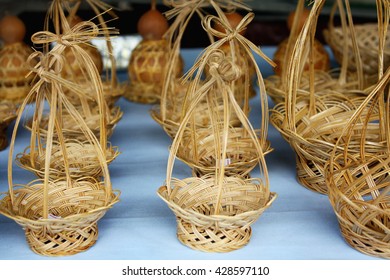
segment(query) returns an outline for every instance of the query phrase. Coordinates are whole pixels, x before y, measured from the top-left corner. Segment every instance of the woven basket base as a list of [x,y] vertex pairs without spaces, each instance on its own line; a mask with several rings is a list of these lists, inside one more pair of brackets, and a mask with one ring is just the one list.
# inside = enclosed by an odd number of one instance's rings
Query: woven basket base
[[193,249],[205,252],[217,252],[221,253],[228,252],[239,249],[249,243],[252,232],[250,227],[244,228],[227,229],[205,228],[201,228],[177,218],[177,236],[180,242]]
[[375,247],[371,246],[373,237],[368,236],[364,236],[353,231],[351,229],[340,224],[340,229],[343,236],[346,242],[353,248],[365,254],[375,257],[390,259],[390,246],[389,242],[382,242],[381,247],[377,240],[375,243]]
[[74,231],[67,231],[52,235],[45,234],[45,235],[40,232],[36,232],[29,229],[26,229],[25,233],[27,241],[31,249],[36,253],[40,255],[49,256],[62,256],[73,255],[87,250],[95,244],[98,237],[98,231],[97,222],[85,228]]
[[324,176],[324,166],[321,166],[320,164],[310,160],[308,160],[302,157],[296,156],[296,173],[297,179],[301,185],[308,189],[321,194],[327,194],[327,187]]

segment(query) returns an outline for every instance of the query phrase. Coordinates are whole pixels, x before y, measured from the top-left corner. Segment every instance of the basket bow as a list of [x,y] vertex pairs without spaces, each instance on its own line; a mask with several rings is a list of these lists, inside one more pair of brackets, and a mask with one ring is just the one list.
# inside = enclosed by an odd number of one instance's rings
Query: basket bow
[[57,34],[47,31],[43,31],[35,33],[31,38],[32,42],[35,44],[45,44],[56,43],[63,46],[70,47],[84,43],[87,43],[99,35],[99,29],[93,22],[89,21],[85,21],[75,25],[75,26],[66,31],[62,34]]
[[[30,67],[30,71],[28,75],[35,72],[39,76],[41,80],[47,83],[51,83],[53,75],[58,75],[62,70],[64,63],[63,56],[57,53],[51,52],[45,55],[41,52],[37,51],[28,56],[27,63]],[[38,63],[35,62],[38,60]]]
[[[202,23],[205,30],[214,36],[218,38],[226,40],[226,41],[230,41],[235,38],[239,40],[248,40],[239,33],[243,32],[254,18],[254,13],[248,13],[240,22],[236,27],[232,27],[227,20],[216,16],[210,15],[206,16],[205,20]],[[225,32],[218,31],[213,27],[218,25],[222,26]]]
[[228,82],[236,80],[241,76],[241,71],[237,64],[232,61],[231,58],[227,57],[226,56],[222,50],[216,49],[208,56],[209,73],[214,77],[219,77],[223,80]]

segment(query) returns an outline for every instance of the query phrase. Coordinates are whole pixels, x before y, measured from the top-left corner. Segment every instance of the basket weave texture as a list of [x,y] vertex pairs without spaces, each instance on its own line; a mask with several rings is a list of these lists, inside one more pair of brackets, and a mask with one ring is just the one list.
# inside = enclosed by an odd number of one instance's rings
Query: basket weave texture
[[[288,62],[288,67],[286,73],[278,79],[273,79],[270,83],[277,81],[279,88],[273,93],[283,93],[283,99],[279,99],[271,114],[271,121],[289,143],[296,153],[296,160],[297,176],[300,183],[306,187],[316,192],[327,194],[328,188],[325,178],[325,166],[333,150],[337,153],[345,153],[342,140],[338,141],[344,128],[364,99],[370,92],[370,88],[364,89],[364,76],[358,74],[355,82],[351,77],[347,78],[347,63],[343,64],[337,78],[326,79],[331,76],[310,68],[306,75],[304,71],[304,59],[313,47],[315,29],[324,1],[316,1],[311,10],[309,16],[292,49]],[[364,114],[362,119],[357,119],[354,133],[351,138],[350,152],[358,152],[362,144],[365,148],[366,152],[370,154],[381,152],[386,148],[385,144],[379,137],[380,126],[379,122],[381,115],[376,107],[370,116],[367,131],[371,132],[363,142],[361,136],[362,132],[365,128],[366,122]],[[304,5],[304,1],[298,1],[296,16]],[[351,15],[347,15],[352,30]],[[322,81],[325,76],[326,80]]]
[[[106,111],[108,107],[104,100],[102,79],[92,59],[81,46],[98,36],[113,32],[111,29],[100,28],[90,21],[79,23],[70,28],[65,17],[64,7],[69,8],[62,0],[55,0],[50,4],[47,20],[52,18],[57,32],[61,30],[61,34],[44,31],[35,33],[32,37],[32,42],[36,45],[42,45],[43,53],[37,51],[31,54],[28,59],[31,74],[36,74],[36,82],[20,106],[11,139],[8,163],[8,192],[1,195],[0,206],[0,213],[14,220],[24,228],[29,247],[38,254],[49,256],[59,256],[72,255],[87,250],[95,243],[98,235],[97,222],[119,199],[119,192],[113,191],[107,161],[116,155],[107,143]],[[36,100],[30,128],[31,135],[29,153],[23,153],[21,164],[26,163],[23,167],[34,171],[41,179],[23,183],[14,184],[14,173],[13,168],[16,137],[27,105],[32,100]],[[84,102],[81,110],[72,104],[64,89],[71,89],[79,96],[81,101],[87,101],[84,97],[84,88],[93,88],[96,103],[94,124],[99,131],[96,138],[84,113],[94,111]],[[77,83],[73,80],[68,80],[61,77],[64,61],[64,52],[66,48],[72,48],[72,52],[80,65],[84,68],[82,81],[88,81],[89,85]],[[78,144],[73,135],[66,135],[64,128],[66,116],[70,117],[79,130],[79,135],[83,135],[83,141]],[[105,6],[98,0],[89,0],[90,5]],[[47,122],[43,124],[45,103],[48,107],[45,117]],[[96,177],[85,177],[87,172]],[[53,48],[49,49],[50,43],[55,43]],[[77,7],[81,2],[73,3]],[[38,57],[40,62],[34,63]]]
[[[363,70],[365,74],[376,74],[378,71],[378,48],[379,42],[378,29],[378,25],[374,23],[355,25],[356,38],[362,62]],[[348,69],[355,72],[357,68],[355,56],[352,51],[352,45],[350,37],[349,29],[347,34],[344,33],[342,27],[334,27],[332,23],[329,28],[330,29],[324,30],[324,37],[331,48],[335,58],[341,65],[343,61],[343,49],[346,43],[349,49],[348,56]],[[384,62],[385,68],[390,66],[390,30],[388,30],[385,40],[386,42],[384,56]]]
[[[266,105],[267,98],[259,69],[254,65],[259,83],[263,122],[259,130],[255,131],[247,117],[248,110],[243,109],[235,91],[237,82],[250,71],[244,71],[236,58],[236,46],[242,46],[249,61],[256,65],[252,51],[265,59],[270,61],[260,50],[240,34],[254,18],[254,13],[248,13],[236,27],[231,27],[217,2],[209,1],[219,16],[206,16],[202,22],[204,29],[211,35],[219,39],[210,45],[201,55],[183,79],[188,84],[184,101],[181,105],[182,115],[171,146],[167,167],[166,185],[161,187],[158,191],[159,196],[165,201],[177,217],[177,236],[180,242],[193,249],[209,252],[227,252],[241,248],[249,242],[252,233],[251,226],[272,203],[277,195],[270,192],[267,168],[265,163],[264,154],[269,151],[269,144],[266,140],[267,136],[268,112]],[[172,178],[175,158],[180,158],[193,169],[193,177],[182,179]],[[249,179],[249,173],[258,163],[260,170],[260,178]],[[212,27],[220,24],[226,31],[221,33]],[[228,55],[221,48],[225,44],[230,44]],[[249,77],[245,77],[245,87],[249,87]],[[192,4],[201,4],[205,2],[193,0]],[[232,127],[231,120],[237,120],[237,124]],[[206,80],[201,79],[207,70]]]
[[[209,176],[205,176],[200,178],[195,177],[182,180],[174,179],[171,193],[168,192],[166,186],[161,187],[158,191],[159,195],[168,205],[176,215],[178,224],[178,239],[184,244],[194,249],[211,252],[228,252],[240,248],[248,243],[252,234],[250,225],[256,221],[260,216],[272,203],[276,196],[275,194],[269,192],[268,188],[264,186],[262,182],[257,179],[244,179],[232,177],[224,177],[223,190],[220,205],[215,204],[219,192],[219,188],[215,183],[215,178]],[[219,215],[214,214],[216,207],[220,208]]]
[[[49,215],[48,219],[43,219],[43,197],[42,190],[44,186],[41,180],[33,181],[15,190],[12,198],[8,195],[2,198],[0,202],[0,207],[2,214],[13,219],[25,229],[26,237],[31,249],[35,252],[42,255],[51,256],[73,255],[89,248],[94,244],[97,238],[98,231],[96,223],[101,218],[112,205],[118,201],[118,195],[113,193],[109,194],[106,191],[106,187],[92,178],[84,178],[76,181],[70,186],[65,180],[58,180],[50,182],[48,191],[49,211]],[[103,203],[107,199],[107,195],[110,195],[110,204],[106,205]]]
[[0,100],[7,100],[18,103],[22,102],[29,92],[31,88],[32,76],[26,77],[29,72],[29,66],[27,63],[27,59],[33,52],[31,48],[22,42],[18,42],[10,45],[6,45],[0,49]]
[[[348,153],[337,154],[333,149],[326,171],[326,179],[329,186],[329,199],[339,222],[341,233],[348,244],[357,250],[368,255],[390,259],[390,143],[390,136],[388,128],[389,119],[388,94],[388,87],[390,80],[390,68],[387,69],[383,76],[372,91],[362,103],[343,131],[343,139],[347,139],[344,144],[344,149]],[[364,145],[359,146],[359,152],[350,152],[349,145],[355,145],[350,140],[355,133],[356,119],[365,118],[364,113],[369,116],[373,111],[373,107],[379,107],[380,111],[384,112],[383,117],[379,120],[380,128],[378,135],[385,143],[385,148],[374,154],[370,154],[365,151]],[[369,137],[371,132],[363,129],[360,136],[363,140]],[[390,14],[390,9],[386,11]]]
[[[217,161],[215,147],[215,134],[210,134],[210,128],[196,129],[196,135],[189,130],[186,130],[183,136],[181,144],[178,151],[177,157],[182,161],[192,168],[193,172],[197,177],[214,172]],[[230,127],[228,133],[225,168],[225,175],[230,176],[237,175],[245,177],[255,168],[259,161],[259,157],[256,151],[256,146],[253,142],[250,136],[246,134],[245,129],[238,127]],[[263,150],[265,155],[272,151],[269,141],[261,142],[259,138],[259,144],[263,144]],[[222,137],[222,130],[219,135]],[[260,136],[260,132],[256,134]]]
[[[131,101],[149,104],[157,103],[160,101],[166,67],[168,66],[169,54],[170,49],[167,41],[163,39],[161,40],[142,40],[132,52],[128,67],[128,74],[130,82],[125,97]],[[183,69],[183,61],[180,56],[175,66],[174,67],[172,75],[173,78],[178,78],[182,75]]]
[[[103,175],[101,166],[94,147],[90,142],[83,143],[76,140],[67,139],[65,142],[65,147],[70,171],[69,174],[72,179],[76,179],[84,177],[91,177],[97,180]],[[29,147],[27,147],[24,152],[16,155],[15,162],[19,166],[36,174],[38,177],[43,179],[45,175],[45,149],[40,150],[38,149],[32,154]],[[61,144],[54,141],[51,153],[50,179],[54,180],[62,178],[66,178],[65,164],[63,159],[64,157]],[[117,147],[112,147],[108,142],[106,153],[105,152],[107,164],[110,164],[119,154]]]

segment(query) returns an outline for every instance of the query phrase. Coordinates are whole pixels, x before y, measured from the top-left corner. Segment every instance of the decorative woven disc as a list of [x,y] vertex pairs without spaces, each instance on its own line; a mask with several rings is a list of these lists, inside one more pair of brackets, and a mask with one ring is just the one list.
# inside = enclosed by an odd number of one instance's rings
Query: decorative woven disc
[[[296,160],[297,176],[298,180],[301,184],[309,189],[327,195],[328,189],[324,176],[325,172],[325,166],[336,143],[348,121],[354,113],[356,109],[361,103],[363,99],[359,98],[349,100],[342,98],[339,94],[332,97],[322,99],[318,98],[316,102],[316,114],[309,116],[309,102],[307,98],[302,98],[297,100],[296,109],[296,117],[295,130],[291,130],[286,126],[284,121],[285,115],[285,108],[284,103],[279,103],[272,111],[270,122],[280,131],[282,135],[290,144],[296,153]],[[379,125],[374,121],[379,119],[377,114],[372,114],[372,120],[367,129],[366,152],[371,154],[383,151],[385,147],[384,143],[380,143],[379,136]],[[351,142],[350,151],[358,153],[360,147],[362,123],[356,129],[356,134],[352,137]]]
[[22,102],[29,92],[31,88],[31,83],[35,75],[25,76],[29,73],[30,69],[26,62],[32,51],[30,47],[23,43],[15,43],[13,44],[4,46],[0,50],[0,100],[8,100],[19,103]]
[[[160,100],[165,73],[169,57],[169,47],[166,40],[142,40],[133,51],[128,66],[128,72],[130,83],[125,96],[130,101],[149,104],[156,103]],[[183,61],[180,56],[173,70],[172,77],[174,78],[178,78],[182,75],[183,67]]]

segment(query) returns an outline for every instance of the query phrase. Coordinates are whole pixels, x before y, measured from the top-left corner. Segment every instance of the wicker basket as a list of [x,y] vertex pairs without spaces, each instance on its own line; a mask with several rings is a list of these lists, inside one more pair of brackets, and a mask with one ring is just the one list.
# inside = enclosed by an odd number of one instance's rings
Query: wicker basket
[[29,92],[32,86],[31,84],[33,79],[32,75],[25,77],[29,72],[29,66],[26,62],[31,53],[33,52],[31,48],[22,42],[20,42],[4,46],[0,50],[0,100],[7,100],[18,103],[22,102]]
[[[274,127],[278,129],[286,141],[290,143],[296,154],[296,158],[297,180],[304,186],[309,189],[327,195],[328,189],[324,175],[325,173],[325,166],[330,157],[330,153],[335,147],[336,143],[349,119],[353,116],[356,110],[364,99],[360,98],[348,99],[340,95],[333,95],[332,100],[329,93],[323,100],[317,97],[316,104],[316,113],[314,114],[309,112],[309,100],[306,98],[301,98],[296,101],[295,121],[293,129],[289,129],[285,121],[286,113],[286,108],[284,103],[280,103],[271,110],[271,116],[270,120]],[[379,124],[378,126],[379,115],[377,109],[370,119],[371,122],[367,129],[370,131],[369,137],[365,143],[367,153],[374,154],[383,150],[386,146],[379,140]],[[363,123],[361,122],[356,128],[354,136],[351,140],[352,144],[349,148],[353,151],[357,152],[360,146]],[[338,152],[343,152],[343,148],[339,147]]]
[[[164,113],[161,112],[161,105],[154,106],[151,110],[151,115],[154,120],[161,125],[167,134],[173,139],[176,135],[177,131],[184,116],[187,110],[183,107],[188,105],[191,101],[191,97],[187,94],[189,83],[181,80],[177,79],[174,88],[177,94],[173,95],[170,95],[169,102],[167,98],[164,107]],[[209,115],[206,113],[210,105],[209,101],[204,97],[198,104],[195,110],[194,115],[191,121],[196,128],[208,128],[211,123]],[[224,111],[222,98],[217,97],[213,100],[219,104],[214,106],[214,110],[220,119],[223,118]],[[229,117],[229,123],[231,127],[239,126],[240,122],[236,114],[231,110],[231,114]],[[202,80],[198,88],[203,84]]]
[[[356,37],[357,42],[362,62],[363,70],[365,74],[376,74],[378,71],[378,47],[379,43],[378,28],[378,24],[372,23],[355,25]],[[343,31],[342,27],[334,27],[333,21],[330,21],[329,29],[324,31],[324,37],[331,48],[337,62],[341,64],[343,61],[343,49],[346,43],[348,46],[348,62],[349,60],[348,69],[351,71],[356,71],[357,69],[355,56],[352,52],[352,46],[349,33],[345,34]],[[385,68],[390,66],[390,30],[388,30],[385,40],[386,42],[384,54],[384,62]]]
[[[67,139],[65,142],[65,146],[67,157],[67,163],[69,166],[69,174],[72,179],[78,179],[84,177],[89,177],[94,178],[97,180],[103,175],[102,170],[94,145],[88,142],[84,143],[80,142],[75,139]],[[38,177],[43,179],[45,174],[45,149],[40,150],[38,149],[32,154],[29,147],[27,147],[24,152],[16,155],[15,161],[17,165],[36,174]],[[49,171],[50,180],[62,179],[66,178],[64,157],[60,143],[54,142],[51,152],[50,173]],[[110,164],[119,154],[117,147],[112,147],[109,142],[105,153],[107,164]]]
[[[114,203],[118,202],[119,192],[113,191],[108,167],[106,151],[107,143],[105,120],[106,119],[102,80],[92,60],[80,45],[91,40],[104,32],[91,22],[82,22],[71,28],[66,24],[66,18],[63,9],[63,0],[53,0],[49,9],[57,33],[61,30],[62,34],[55,34],[48,31],[37,32],[32,37],[33,45],[43,45],[44,52],[35,52],[27,59],[30,64],[37,56],[41,60],[32,67],[31,71],[37,74],[36,82],[20,106],[11,139],[8,160],[8,192],[2,195],[0,202],[0,212],[20,224],[25,230],[28,243],[34,252],[48,256],[72,255],[86,250],[94,244],[97,238],[97,222]],[[66,47],[71,47],[79,64],[85,66],[84,80],[90,81],[95,93],[98,104],[95,123],[99,123],[99,141],[87,124],[88,120],[68,99],[64,89],[74,88],[78,95],[83,95],[82,87],[74,82],[60,77],[64,61],[63,54]],[[44,150],[44,159],[39,162],[30,161],[31,165],[38,163],[42,166],[38,174],[44,178],[27,183],[14,184],[14,158],[16,137],[27,105],[31,100],[36,100],[31,126],[30,153],[34,159],[33,152]],[[98,179],[87,177],[72,179],[72,167],[82,168],[86,171],[90,171],[89,166],[74,162],[75,157],[70,151],[76,146],[70,145],[64,133],[64,116],[70,116],[83,133],[83,150],[78,149],[78,161],[89,143],[95,152],[91,157],[98,160],[100,166]],[[54,167],[63,168],[65,178],[50,180],[63,170],[56,170],[52,177],[54,159],[56,164],[63,163]],[[48,109],[46,117],[48,121],[44,126],[40,123],[46,104]],[[46,136],[42,137],[42,126],[45,127]],[[55,42],[54,47],[49,51],[49,44]],[[61,152],[56,152],[56,145],[61,147]],[[69,137],[73,140],[77,137]]]
[[[390,259],[390,201],[390,159],[388,154],[373,156],[367,156],[365,160],[360,159],[362,158],[350,157],[346,165],[336,164],[333,170],[328,173],[329,195],[329,199],[338,219],[342,235],[348,244],[357,250],[368,255]],[[340,157],[333,160],[340,162]]]
[[[76,254],[86,250],[95,244],[98,236],[97,222],[101,218],[112,205],[118,201],[118,195],[107,191],[105,186],[97,182],[92,178],[84,178],[76,181],[70,184],[66,181],[60,180],[54,181],[49,183],[47,191],[47,201],[49,201],[49,205],[45,206],[43,190],[45,187],[43,182],[39,180],[34,181],[26,185],[15,187],[13,195],[7,195],[1,197],[0,206],[0,212],[4,215],[14,220],[24,228],[29,247],[37,254],[48,256],[63,256]],[[47,218],[42,218],[46,206],[49,214]]]
[[[303,59],[305,52],[312,47],[313,28],[315,28],[317,19],[325,1],[316,1],[311,10],[308,20],[299,36],[289,62],[289,66],[286,76],[281,77],[282,84],[285,91],[285,102],[278,103],[272,111],[271,121],[289,143],[296,153],[297,177],[301,184],[314,191],[326,194],[328,189],[324,175],[325,171],[325,165],[330,158],[330,154],[333,149],[338,153],[346,152],[341,146],[336,146],[336,143],[342,144],[344,142],[337,142],[344,128],[364,99],[356,96],[367,96],[369,89],[359,89],[363,86],[362,76],[358,76],[356,88],[350,88],[349,83],[340,83],[348,80],[341,77],[346,74],[345,68],[341,69],[340,76],[337,80],[339,85],[333,83],[325,84],[319,83],[317,88],[317,79],[309,79],[308,90],[300,89],[300,81],[303,74]],[[385,146],[379,137],[379,122],[381,115],[376,108],[370,117],[370,122],[369,126],[370,134],[366,141],[362,143],[361,134],[365,125],[364,120],[358,119],[349,149],[353,152],[358,150],[361,144],[365,147],[367,153],[373,154],[384,150]],[[311,69],[308,76],[313,78],[319,73]],[[303,7],[304,0],[300,0],[297,7]]]
[[[163,40],[142,40],[132,52],[128,67],[128,72],[130,83],[125,95],[128,100],[136,102],[150,104],[157,103],[160,101],[163,84],[163,79],[165,75],[165,69],[168,65],[169,53],[169,46],[167,40],[161,39]],[[183,69],[183,61],[180,56],[173,70],[172,77],[174,78],[178,78],[182,75]]]
[[[194,175],[198,177],[215,172],[216,161],[215,140],[215,134],[210,132],[210,128],[206,128],[202,129],[197,129],[195,133],[190,130],[186,130],[182,139],[181,146],[179,147],[177,157],[191,167]],[[225,168],[225,176],[239,176],[246,177],[255,168],[259,161],[259,157],[257,153],[257,148],[250,136],[242,127],[231,127],[229,130],[227,144]],[[263,144],[264,155],[272,151],[269,141],[264,141],[262,144],[259,138],[260,145]],[[222,137],[224,131],[220,131],[219,136]],[[260,139],[260,133],[258,132],[259,137]]]
[[[191,75],[187,75],[187,80],[181,81],[175,76],[178,60],[180,60],[180,53],[181,41],[188,25],[194,15],[198,15],[203,20],[208,7],[215,10],[214,6],[218,4],[220,8],[228,10],[240,9],[249,10],[247,6],[239,1],[232,1],[222,0],[217,2],[206,0],[191,0],[186,2],[178,1],[166,1],[167,6],[168,4],[172,8],[165,13],[166,17],[170,20],[174,19],[168,30],[164,36],[169,44],[169,56],[167,70],[165,73],[164,82],[162,89],[160,104],[152,110],[152,116],[163,128],[167,132],[169,136],[174,137],[184,114],[186,105],[190,103],[193,96],[186,96],[188,81],[192,79]],[[251,76],[247,78],[248,84],[245,86],[236,82],[237,83],[236,90],[237,94],[244,92],[249,92],[251,79],[254,73],[247,71]],[[214,36],[217,38],[219,37],[208,32],[207,34],[211,43],[215,41]],[[232,126],[236,126],[237,121],[232,115]],[[225,49],[228,54],[228,48],[223,47],[220,43],[219,48]],[[248,106],[246,106],[244,112],[249,112]],[[201,126],[205,126],[204,122],[200,119]],[[202,107],[207,105],[205,103],[198,106]],[[200,113],[204,108],[199,108]],[[242,101],[241,105],[246,104]],[[247,62],[245,58],[243,61]]]
[[[63,135],[68,139],[76,139],[80,141],[85,141],[85,135],[82,129],[82,124],[80,124],[78,120],[74,119],[70,114],[64,113],[62,120],[63,121],[62,128]],[[108,117],[108,121],[106,124],[106,137],[110,137],[114,131],[117,124],[121,119],[123,115],[123,111],[121,111],[120,107],[116,106],[110,109]],[[96,137],[100,137],[100,116],[99,112],[98,107],[94,107],[91,112],[87,116],[83,116],[84,120],[88,126],[90,130],[94,133]],[[40,124],[40,137],[46,137],[47,133],[47,129],[49,118],[48,114],[42,117]],[[31,130],[31,127],[33,119],[30,119],[25,126],[27,129]],[[77,110],[82,111],[81,107],[76,107]]]
[[7,129],[11,122],[16,118],[17,114],[17,110],[16,106],[13,102],[7,101],[0,101],[0,151],[4,149],[8,146]]
[[[390,145],[389,122],[390,118],[389,109],[389,97],[390,67],[385,73],[376,86],[357,110],[355,115],[345,127],[342,134],[342,139],[346,139],[342,146],[348,152],[341,154],[332,151],[327,167],[326,179],[329,186],[329,199],[339,222],[341,232],[347,243],[357,250],[368,255],[390,259]],[[378,122],[381,128],[377,134],[385,143],[386,148],[374,154],[366,153],[364,145],[360,145],[357,152],[351,152],[349,147],[354,144],[351,140],[356,131],[357,119],[362,118],[368,118],[377,105],[384,116]],[[371,131],[363,129],[360,137],[365,140],[370,137]],[[386,11],[390,15],[390,6]]]
[[[239,34],[253,20],[254,14],[250,13],[242,19],[237,28],[228,27],[227,19],[220,7],[213,0],[211,3],[220,17],[206,16],[202,24],[205,29],[220,40],[210,45],[198,59],[185,77],[185,81],[189,81],[186,99],[183,103],[183,115],[171,146],[167,167],[166,185],[157,190],[159,195],[168,205],[177,217],[177,234],[179,241],[191,248],[208,252],[227,252],[241,248],[249,242],[252,233],[250,227],[271,204],[277,195],[270,192],[268,176],[264,155],[269,149],[267,141],[268,107],[261,102],[263,122],[258,132],[254,130],[236,97],[234,83],[242,77],[241,68],[234,59],[234,47],[230,48],[231,54],[227,56],[219,47],[231,39],[247,46],[246,53],[258,50]],[[192,177],[181,180],[172,177],[175,158],[181,158],[194,169],[194,174],[202,177]],[[249,179],[248,172],[258,164],[261,178]],[[201,117],[207,120],[208,127],[199,127],[197,120]],[[226,33],[219,33],[213,28],[218,23],[226,29]],[[230,125],[231,116],[235,116],[240,125],[236,128]],[[259,84],[263,85],[259,69],[255,65],[255,70]],[[207,66],[208,78],[204,81],[200,80]],[[260,90],[261,101],[266,100],[265,90]],[[207,103],[202,113],[197,109]],[[250,53],[249,60],[255,62],[254,57]],[[245,86],[249,87],[249,81],[245,78]],[[231,166],[225,163],[233,158]]]
[[[378,79],[377,73],[364,75],[363,71],[355,69],[354,71],[349,70],[351,58],[341,61],[340,68],[328,70],[327,72],[326,67],[316,67],[317,64],[327,65],[330,61],[323,59],[322,64],[320,57],[324,57],[317,53],[320,47],[314,36],[318,15],[313,14],[310,19],[310,23],[306,20],[305,32],[296,33],[296,29],[300,22],[295,22],[289,39],[285,46],[286,52],[284,60],[275,58],[282,63],[286,73],[269,77],[266,80],[267,91],[275,104],[286,101],[286,92],[290,91],[288,77],[291,77],[293,66],[295,74],[299,71],[299,77],[294,77],[294,84],[297,88],[295,91],[296,97],[304,95],[311,99],[310,94],[317,96],[323,93],[328,94],[327,90],[332,90],[352,98],[356,96],[354,90],[358,90],[361,94],[365,88],[374,84]],[[342,51],[349,51],[352,58],[360,64],[363,64],[359,56],[358,58],[358,44],[352,43],[358,35],[354,31],[350,40],[350,48]],[[345,12],[345,8],[341,8],[343,17],[344,27],[347,30],[353,29],[352,16]],[[304,2],[300,1],[297,6],[296,11],[296,15],[301,12],[304,6]],[[314,69],[307,69],[311,62]],[[333,10],[340,4],[337,0]],[[295,81],[300,81],[297,86]],[[299,55],[297,50],[299,47]]]
[[[238,249],[246,245],[249,241],[252,233],[250,225],[254,223],[260,216],[272,203],[276,197],[275,193],[270,193],[267,187],[264,186],[262,182],[257,179],[245,179],[230,177],[225,177],[223,184],[223,191],[220,204],[216,204],[215,202],[219,193],[219,186],[215,184],[215,178],[211,176],[206,176],[199,178],[189,178],[182,180],[175,179],[171,182],[173,188],[170,193],[165,185],[158,190],[159,196],[165,201],[175,214],[178,222],[177,232],[178,238],[183,244],[191,248],[208,252],[227,252]],[[219,210],[219,214],[213,214],[217,206]]]

